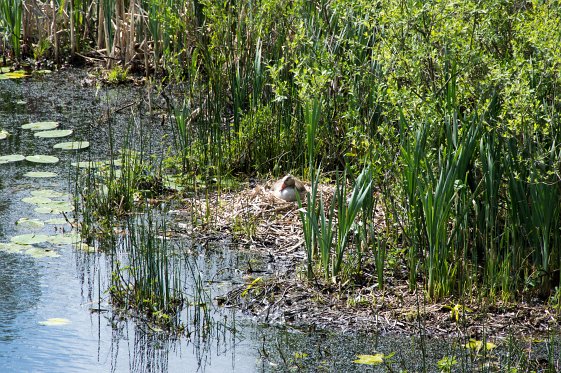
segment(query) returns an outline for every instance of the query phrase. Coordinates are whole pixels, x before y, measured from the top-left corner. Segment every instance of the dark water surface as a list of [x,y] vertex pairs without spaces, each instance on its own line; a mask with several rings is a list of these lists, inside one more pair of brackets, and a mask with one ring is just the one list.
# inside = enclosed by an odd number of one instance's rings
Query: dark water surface
[[[54,251],[59,257],[35,257],[22,253],[0,251],[0,372],[270,372],[274,371],[345,372],[388,371],[386,366],[371,367],[352,363],[358,354],[395,353],[393,371],[439,371],[435,362],[447,355],[458,355],[457,371],[471,371],[472,367],[462,355],[457,343],[432,339],[420,344],[418,337],[379,337],[371,335],[299,330],[261,325],[233,311],[216,307],[211,310],[213,325],[207,334],[193,332],[190,337],[173,338],[140,322],[122,320],[112,314],[107,295],[109,257],[102,253],[86,253],[68,245],[42,244],[36,246]],[[36,164],[25,161],[0,165],[0,243],[8,243],[13,236],[30,232],[15,225],[19,218],[46,219],[62,216],[35,212],[35,205],[20,201],[34,190],[49,189],[69,193],[73,191],[73,168],[69,163],[81,159],[108,159],[109,127],[117,134],[112,138],[118,147],[124,130],[136,115],[138,124],[151,131],[149,136],[155,143],[154,152],[159,152],[158,141],[170,129],[162,128],[160,119],[138,114],[133,111],[146,100],[146,88],[119,86],[108,88],[84,87],[80,84],[86,73],[82,71],[67,70],[40,77],[16,81],[0,80],[0,129],[8,130],[13,135],[0,142],[0,156],[10,154],[45,154],[59,156],[60,162],[55,165]],[[230,250],[225,246],[209,247],[186,241],[174,242],[179,252],[188,252],[191,273],[197,273],[209,286],[210,298],[223,293],[233,284],[241,282],[241,270],[249,260],[266,265],[260,258]],[[61,139],[43,139],[34,137],[32,131],[20,129],[22,124],[37,121],[60,121],[60,129],[74,129],[74,135]],[[90,140],[90,149],[77,152],[53,149],[53,144],[72,140]],[[50,225],[32,232],[52,235],[72,230],[69,224]],[[59,176],[55,178],[30,178],[23,175],[30,171],[55,171]],[[46,326],[40,323],[53,317],[69,320],[65,325]],[[194,280],[186,275],[184,291],[189,294]]]

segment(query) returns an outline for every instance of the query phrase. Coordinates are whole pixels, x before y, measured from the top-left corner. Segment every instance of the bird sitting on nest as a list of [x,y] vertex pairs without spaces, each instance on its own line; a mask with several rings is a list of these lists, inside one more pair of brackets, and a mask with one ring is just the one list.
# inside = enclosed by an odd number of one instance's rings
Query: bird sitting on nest
[[297,192],[299,195],[301,201],[304,201],[307,192],[306,188],[302,182],[290,174],[288,174],[273,184],[272,194],[276,197],[289,202],[297,201]]

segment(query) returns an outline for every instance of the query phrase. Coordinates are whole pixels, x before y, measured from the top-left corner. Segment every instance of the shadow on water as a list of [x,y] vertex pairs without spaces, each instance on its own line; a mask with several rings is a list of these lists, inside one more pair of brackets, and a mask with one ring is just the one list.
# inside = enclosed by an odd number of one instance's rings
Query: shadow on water
[[[230,250],[228,242],[194,242],[188,239],[167,239],[166,267],[177,275],[174,287],[185,298],[176,319],[185,326],[182,333],[169,333],[142,316],[116,310],[113,306],[110,288],[116,284],[112,276],[117,269],[127,285],[134,265],[126,240],[131,234],[95,252],[85,252],[67,244],[38,243],[37,247],[59,256],[35,257],[20,249],[0,251],[0,372],[277,372],[300,371],[308,372],[445,371],[437,362],[447,355],[457,360],[450,371],[505,371],[511,365],[503,358],[517,352],[519,356],[527,356],[527,341],[503,341],[492,358],[483,360],[464,348],[465,340],[428,338],[306,330],[260,324],[234,310],[219,307],[213,299],[242,283],[248,261],[267,272],[267,260],[257,255]],[[22,81],[0,81],[0,127],[12,134],[0,143],[0,156],[11,154],[50,154],[61,158],[56,165],[35,164],[27,161],[0,164],[0,243],[7,244],[12,237],[28,232],[14,224],[21,218],[41,220],[64,216],[37,212],[31,204],[21,202],[35,190],[49,189],[65,193],[73,191],[74,169],[70,164],[80,159],[105,160],[110,152],[109,138],[118,149],[124,142],[123,132],[131,122],[150,130],[148,138],[154,140],[150,151],[160,156],[165,152],[160,141],[168,129],[161,127],[161,120],[138,112],[147,111],[145,89],[121,86],[108,88],[84,87],[80,84],[85,75],[80,71],[63,71],[49,76]],[[52,120],[61,122],[61,128],[75,130],[68,139],[37,139],[31,131],[20,129],[23,123]],[[533,343],[536,361],[559,355],[559,341]],[[53,144],[73,140],[88,140],[91,144],[89,149],[76,152],[53,151]],[[360,365],[353,362],[360,354],[373,355],[377,353],[392,356],[386,364],[375,366]],[[72,230],[71,224],[59,221],[33,230],[37,234],[55,235]],[[52,171],[58,174],[57,178],[32,179],[23,175],[30,171]],[[68,320],[60,325],[47,326],[40,323],[55,318]],[[119,110],[133,103],[130,110]],[[152,239],[160,234],[151,232]]]

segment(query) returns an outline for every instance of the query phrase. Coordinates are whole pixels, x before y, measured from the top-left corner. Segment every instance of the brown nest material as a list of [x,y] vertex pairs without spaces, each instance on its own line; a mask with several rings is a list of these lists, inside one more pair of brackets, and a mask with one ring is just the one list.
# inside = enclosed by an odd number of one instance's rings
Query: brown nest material
[[[295,254],[300,257],[304,256],[303,248],[302,225],[299,215],[297,202],[287,202],[274,196],[267,186],[257,185],[254,189],[229,193],[214,194],[204,198],[193,198],[185,200],[186,206],[181,212],[196,218],[197,223],[192,225],[185,225],[181,227],[192,233],[198,233],[207,237],[225,235],[231,237],[241,246],[257,250],[271,250],[275,253],[284,254]],[[323,185],[318,188],[318,192],[327,204],[331,203],[334,187]],[[307,204],[304,200],[304,209]]]
[[[197,220],[197,224],[184,226],[193,234],[206,238],[229,237],[242,248],[267,253],[281,267],[271,276],[263,278],[249,275],[245,284],[237,287],[226,295],[217,299],[219,304],[229,307],[238,307],[262,321],[272,323],[288,323],[308,328],[338,328],[342,330],[402,333],[425,333],[433,335],[451,335],[481,339],[483,335],[501,337],[511,334],[524,335],[540,335],[559,328],[559,316],[554,310],[538,300],[524,303],[487,305],[483,302],[463,300],[463,305],[450,299],[436,303],[427,301],[422,290],[411,292],[408,288],[406,270],[396,271],[384,275],[384,289],[380,290],[373,276],[360,284],[355,283],[337,284],[306,280],[303,275],[305,257],[302,227],[297,204],[281,200],[272,195],[266,185],[231,193],[215,194],[202,199],[192,198],[186,201],[186,212]],[[328,207],[333,199],[335,187],[322,184],[317,190]],[[384,228],[384,212],[377,208],[374,219],[377,228]],[[371,268],[364,268],[365,275],[376,272]]]

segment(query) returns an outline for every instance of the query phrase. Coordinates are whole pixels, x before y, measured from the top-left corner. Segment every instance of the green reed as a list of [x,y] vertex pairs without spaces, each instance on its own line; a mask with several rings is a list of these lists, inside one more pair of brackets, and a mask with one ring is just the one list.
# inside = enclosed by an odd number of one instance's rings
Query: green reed
[[0,27],[5,32],[0,32],[5,38],[9,40],[11,49],[12,49],[16,60],[20,58],[20,46],[22,26],[23,5],[22,0],[1,0],[0,3]]
[[138,314],[148,318],[148,320],[173,331],[181,330],[179,314],[183,308],[184,296],[181,288],[180,271],[180,262],[177,256],[171,255],[172,247],[165,237],[166,226],[165,221],[158,222],[154,221],[150,211],[146,213],[146,222],[138,221],[135,217],[127,219],[124,228],[127,235],[121,240],[117,241],[119,245],[114,249],[119,259],[113,262],[112,273],[112,279],[109,290],[112,303],[119,308],[131,310]]

